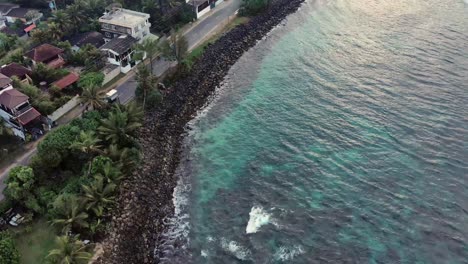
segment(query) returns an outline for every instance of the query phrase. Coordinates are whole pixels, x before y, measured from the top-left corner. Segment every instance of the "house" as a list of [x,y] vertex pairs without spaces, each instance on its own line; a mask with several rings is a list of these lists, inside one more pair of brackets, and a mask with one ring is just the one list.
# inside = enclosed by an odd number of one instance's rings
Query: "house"
[[121,73],[126,73],[131,70],[136,63],[132,60],[133,50],[133,45],[139,41],[131,36],[123,35],[116,38],[114,38],[100,47],[101,52],[103,52],[107,57],[108,63],[120,66]]
[[32,73],[33,72],[29,69],[20,64],[16,63],[9,63],[11,64],[1,66],[0,71],[0,73],[9,78],[12,78],[13,76],[17,77],[20,81],[27,83],[31,83],[32,81],[30,77]]
[[135,39],[140,42],[146,37],[150,34],[150,29],[151,23],[149,23],[150,15],[145,13],[138,12],[113,6],[107,9],[103,16],[99,18],[99,22],[101,26],[101,30],[104,34],[106,42],[112,39],[117,38],[122,35],[129,35]]
[[15,7],[10,10],[5,16],[7,22],[12,23],[13,23],[17,20],[21,20],[23,23],[28,24],[36,24],[43,16],[43,14],[36,9],[24,8],[19,7]]
[[66,40],[70,42],[73,51],[77,51],[83,46],[87,44],[89,44],[97,48],[101,46],[105,43],[103,34],[99,32],[93,31],[91,32],[79,33],[65,39]]
[[15,35],[19,38],[25,40],[26,40],[28,36],[25,31],[24,29],[20,28],[15,28],[7,26],[4,26],[0,31],[5,34],[10,35]]
[[65,88],[69,87],[75,83],[79,80],[79,75],[78,75],[74,73],[70,73],[61,79],[53,83],[52,82],[52,86],[56,86],[57,87],[61,90],[65,89]]
[[26,139],[26,132],[35,135],[44,133],[41,129],[42,123],[42,116],[35,108],[30,105],[29,101],[29,97],[10,86],[6,89],[0,90],[0,117],[4,119],[7,126],[10,127],[14,134],[24,140]]
[[0,3],[0,29],[6,27],[6,14],[12,10],[14,8],[19,8],[19,5],[8,3]]
[[0,92],[6,89],[11,88],[12,88],[11,83],[12,85],[12,80],[8,77],[3,74],[0,73]]
[[63,57],[64,50],[49,44],[43,44],[29,51],[25,55],[25,57],[30,58],[35,66],[39,63],[42,63],[47,65],[51,68],[57,69],[62,67],[65,63]]
[[197,19],[201,17],[207,13],[218,5],[224,1],[225,0],[186,0],[186,3],[190,4],[192,6]]

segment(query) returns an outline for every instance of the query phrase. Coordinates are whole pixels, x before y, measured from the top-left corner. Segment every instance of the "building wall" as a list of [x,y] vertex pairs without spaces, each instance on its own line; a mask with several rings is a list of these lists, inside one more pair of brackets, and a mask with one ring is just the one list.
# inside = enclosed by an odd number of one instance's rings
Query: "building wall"
[[103,73],[105,77],[104,78],[103,85],[107,84],[109,82],[115,78],[120,73],[120,69],[119,67],[115,67],[113,70],[104,72]]
[[50,115],[48,115],[48,119],[53,122],[54,122],[67,113],[76,107],[80,102],[79,95],[77,95],[71,99],[66,103],[55,111]]

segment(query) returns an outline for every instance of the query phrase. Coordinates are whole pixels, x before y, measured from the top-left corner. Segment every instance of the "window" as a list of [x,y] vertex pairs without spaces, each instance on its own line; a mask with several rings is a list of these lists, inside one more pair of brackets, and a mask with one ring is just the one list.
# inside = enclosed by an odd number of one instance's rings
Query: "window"
[[209,2],[207,1],[202,4],[198,6],[198,13],[199,13],[209,6]]

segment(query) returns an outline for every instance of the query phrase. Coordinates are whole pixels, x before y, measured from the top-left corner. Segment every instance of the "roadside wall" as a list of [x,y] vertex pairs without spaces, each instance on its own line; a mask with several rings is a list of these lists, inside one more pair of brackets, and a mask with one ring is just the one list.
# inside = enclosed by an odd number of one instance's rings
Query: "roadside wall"
[[62,116],[70,111],[74,108],[80,103],[79,96],[80,95],[77,95],[74,97],[65,104],[50,115],[48,115],[48,118],[53,122],[54,122]]

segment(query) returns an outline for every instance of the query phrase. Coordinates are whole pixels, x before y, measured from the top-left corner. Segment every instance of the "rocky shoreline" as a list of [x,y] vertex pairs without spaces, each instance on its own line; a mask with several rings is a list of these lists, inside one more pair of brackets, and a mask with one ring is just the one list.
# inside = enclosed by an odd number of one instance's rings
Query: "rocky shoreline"
[[159,256],[154,256],[154,250],[158,242],[158,234],[163,233],[166,227],[162,221],[174,213],[173,194],[177,181],[174,173],[179,163],[181,146],[185,132],[186,125],[207,102],[208,98],[223,81],[230,68],[246,51],[252,47],[277,25],[288,15],[295,12],[305,0],[276,0],[267,13],[252,18],[248,24],[238,26],[223,36],[215,43],[207,48],[203,56],[193,67],[189,75],[171,87],[161,107],[146,113],[145,124],[140,133],[140,142],[143,148],[143,162],[141,169],[125,180],[122,184],[118,202],[118,207],[112,221],[111,229],[103,244],[103,253],[97,263],[130,264],[159,263]]

